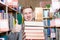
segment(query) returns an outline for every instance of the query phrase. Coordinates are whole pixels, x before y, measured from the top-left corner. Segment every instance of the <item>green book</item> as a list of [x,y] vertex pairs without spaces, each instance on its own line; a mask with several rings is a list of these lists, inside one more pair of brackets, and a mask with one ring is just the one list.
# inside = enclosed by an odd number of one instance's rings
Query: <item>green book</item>
[[22,24],[22,17],[21,13],[18,13],[17,16],[18,24]]

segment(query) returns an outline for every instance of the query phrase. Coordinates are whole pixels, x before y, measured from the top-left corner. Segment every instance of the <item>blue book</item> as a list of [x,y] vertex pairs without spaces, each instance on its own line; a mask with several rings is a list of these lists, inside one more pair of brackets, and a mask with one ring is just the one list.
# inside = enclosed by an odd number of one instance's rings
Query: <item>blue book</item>
[[50,32],[50,28],[47,28],[47,36],[50,36],[51,30]]
[[4,16],[4,10],[0,10],[0,18],[2,18],[3,20]]
[[50,26],[50,20],[48,18],[47,23],[47,25]]

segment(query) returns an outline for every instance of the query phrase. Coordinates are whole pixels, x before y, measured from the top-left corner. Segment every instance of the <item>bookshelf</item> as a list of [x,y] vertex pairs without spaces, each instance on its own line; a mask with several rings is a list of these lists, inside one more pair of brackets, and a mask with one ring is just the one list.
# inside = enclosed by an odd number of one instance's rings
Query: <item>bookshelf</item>
[[[16,15],[18,13],[18,10],[15,10],[14,8],[12,8],[7,5],[7,2],[6,2],[7,0],[4,0],[2,1],[2,0],[0,0],[0,20],[3,20],[2,23],[4,23],[4,22],[7,23],[5,24],[6,26],[9,26],[7,27],[8,30],[4,31],[4,30],[0,30],[0,33],[7,32],[13,30],[11,28],[13,28],[15,26],[16,23],[15,22],[16,21]],[[0,28],[1,28],[1,25],[0,25]],[[3,24],[2,26],[5,25]],[[1,22],[0,23],[1,24]],[[6,21],[6,22],[5,21]],[[4,27],[3,28],[4,28]]]
[[[59,17],[60,13],[60,9],[55,12],[53,13],[50,13],[50,11],[49,11],[49,15],[46,17],[43,16],[43,19],[45,24],[44,28],[45,26],[45,30],[48,30],[46,29],[50,28],[49,31],[50,29],[50,33],[48,37],[46,36],[48,35],[45,35],[47,39],[45,40],[50,40],[48,39],[53,40],[60,40],[59,37],[60,37],[59,32],[60,34],[60,22],[59,24],[60,20],[60,15]],[[51,9],[47,9],[43,8],[43,10],[50,10]],[[45,31],[45,34],[47,34],[47,31]],[[44,11],[43,14],[44,16]],[[51,20],[49,21],[46,20]],[[45,23],[45,21],[46,21],[46,22]]]
[[[55,39],[56,40],[56,36],[55,33],[56,35],[56,30],[54,29],[58,28],[54,25],[52,25],[56,23],[54,21],[55,19],[53,17],[53,13],[50,13],[50,8],[43,8],[43,17],[44,27],[45,39],[46,40],[54,40]],[[53,22],[52,23],[52,21],[53,21]],[[54,35],[53,36],[53,34],[54,34]]]

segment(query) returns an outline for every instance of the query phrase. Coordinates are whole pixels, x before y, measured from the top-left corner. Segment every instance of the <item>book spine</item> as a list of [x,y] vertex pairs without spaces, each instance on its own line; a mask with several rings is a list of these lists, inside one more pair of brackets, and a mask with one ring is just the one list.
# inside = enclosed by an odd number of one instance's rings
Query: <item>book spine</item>
[[47,25],[50,26],[50,20],[48,18],[47,23]]
[[4,15],[3,17],[4,13],[4,10],[0,10],[0,19],[4,19]]
[[44,10],[43,12],[43,16],[47,18],[49,17],[49,10]]

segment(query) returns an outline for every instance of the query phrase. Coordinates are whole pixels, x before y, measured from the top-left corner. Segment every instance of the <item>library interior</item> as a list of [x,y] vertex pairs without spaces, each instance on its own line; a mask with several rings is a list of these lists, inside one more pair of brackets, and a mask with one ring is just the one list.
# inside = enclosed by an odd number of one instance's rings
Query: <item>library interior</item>
[[60,0],[0,0],[0,40],[60,40]]

